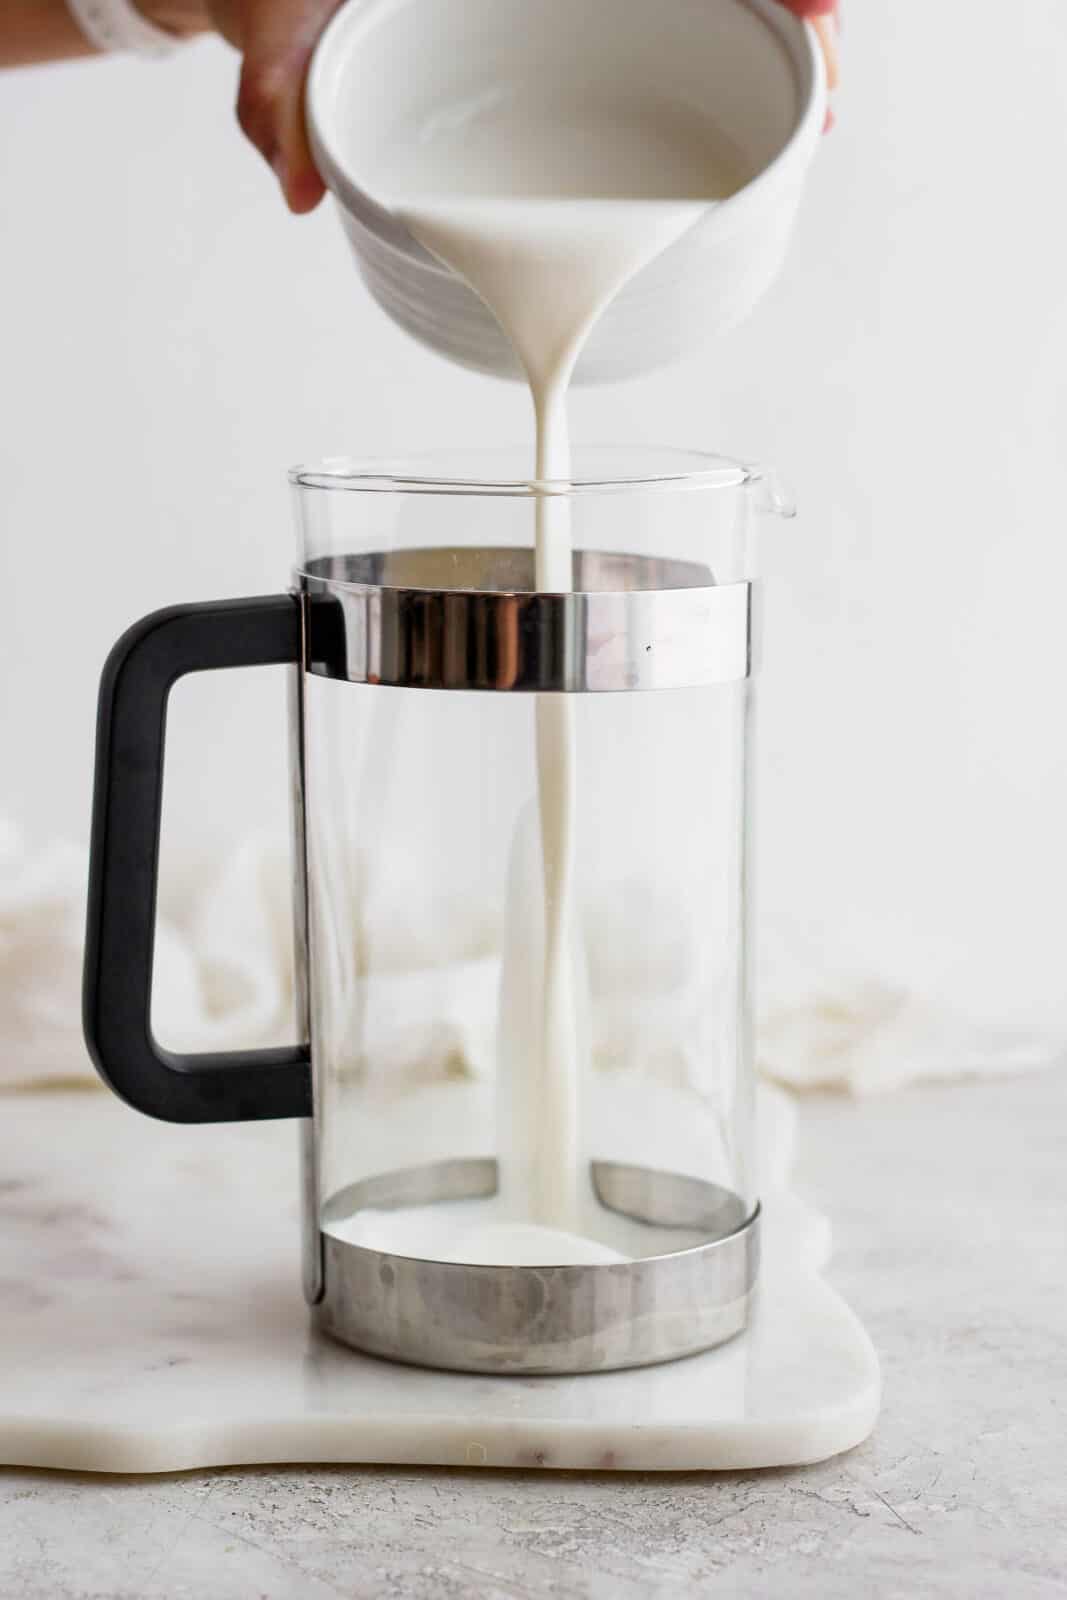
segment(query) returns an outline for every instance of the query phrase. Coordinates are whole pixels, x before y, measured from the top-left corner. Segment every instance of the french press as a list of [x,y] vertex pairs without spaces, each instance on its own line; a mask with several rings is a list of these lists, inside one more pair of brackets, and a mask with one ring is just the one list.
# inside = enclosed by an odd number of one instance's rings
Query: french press
[[[85,979],[85,1036],[103,1078],[136,1109],[177,1123],[289,1117],[300,1120],[304,1160],[304,1290],[318,1328],[357,1349],[406,1362],[484,1373],[573,1373],[645,1365],[712,1347],[745,1326],[756,1280],[759,1218],[751,1145],[753,1080],[749,932],[754,513],[769,502],[767,480],[744,464],[685,452],[600,451],[589,454],[572,482],[548,484],[442,457],[380,466],[333,461],[291,473],[300,545],[291,591],[265,597],[171,607],[135,623],[110,652],[100,690]],[[175,1056],[152,1038],[150,1010],[166,710],[170,688],[183,673],[270,664],[289,667],[298,1046],[215,1055]],[[574,735],[574,889],[565,927],[575,1046],[567,1129],[545,1122],[543,1007],[546,944],[535,727],[538,697],[567,697]],[[567,497],[574,549],[572,593],[536,592],[532,548],[536,500],[544,494]],[[457,1018],[480,1047],[405,1051],[395,1041],[416,1009]],[[544,1216],[538,1198],[563,1160],[571,1167],[573,1216]],[[375,908],[401,906],[403,934]]]

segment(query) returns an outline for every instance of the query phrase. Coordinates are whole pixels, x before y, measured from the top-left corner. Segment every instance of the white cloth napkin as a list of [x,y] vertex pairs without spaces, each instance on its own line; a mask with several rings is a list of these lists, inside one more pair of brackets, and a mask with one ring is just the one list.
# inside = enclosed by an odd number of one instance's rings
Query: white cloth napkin
[[[779,948],[763,973],[757,1052],[763,1074],[796,1089],[833,1087],[861,1094],[886,1090],[919,1079],[1010,1072],[1052,1063],[1064,1055],[1064,1039],[981,1028],[950,1015],[931,1001],[872,976],[835,976]],[[161,915],[156,937],[153,1030],[168,1047],[184,1051],[249,1047],[295,1038],[288,844],[274,837],[256,837],[193,885],[192,912],[179,922]],[[0,1089],[96,1082],[81,1036],[80,989],[87,861],[84,850],[63,841],[32,851],[12,826],[0,822]],[[392,951],[386,970],[361,975],[363,1050],[383,1076],[487,1075],[492,1069],[500,979],[500,955],[484,925],[475,939],[466,925],[461,948],[451,949],[444,936],[448,918],[440,906],[414,904],[416,878],[398,895],[373,894],[374,946]],[[612,1067],[646,1055],[654,1038],[657,1074],[685,1080],[700,1070],[686,997],[689,975],[667,907],[658,919],[652,894],[641,907],[648,962],[626,966],[624,984],[610,956],[616,908],[610,898],[590,912],[595,1058]],[[352,875],[353,893],[361,893],[358,864]]]
[[796,1090],[836,1088],[856,1095],[877,1094],[920,1080],[943,1080],[1013,1073],[1067,1061],[1067,1038],[1048,1031],[1017,1029],[984,1022],[979,1025],[929,994],[920,993],[880,975],[833,970],[814,954],[771,932],[760,951],[757,1030],[759,1064],[763,1075]]

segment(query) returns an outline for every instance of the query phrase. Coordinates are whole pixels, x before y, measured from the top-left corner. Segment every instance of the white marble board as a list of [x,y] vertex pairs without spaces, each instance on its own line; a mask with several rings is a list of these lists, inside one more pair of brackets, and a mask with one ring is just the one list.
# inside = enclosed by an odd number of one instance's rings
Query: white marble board
[[872,1430],[881,1398],[877,1358],[861,1325],[820,1274],[828,1254],[828,1226],[784,1189],[792,1132],[792,1109],[781,1096],[763,1094],[765,1253],[759,1304],[751,1330],[718,1351],[645,1371],[563,1379],[486,1378],[416,1370],[360,1356],[312,1334],[299,1289],[297,1133],[287,1124],[192,1129],[152,1123],[100,1091],[5,1096],[0,1124],[0,1464],[135,1473],[254,1463],[363,1462],[463,1466],[642,1470],[750,1468],[817,1461],[856,1445]]

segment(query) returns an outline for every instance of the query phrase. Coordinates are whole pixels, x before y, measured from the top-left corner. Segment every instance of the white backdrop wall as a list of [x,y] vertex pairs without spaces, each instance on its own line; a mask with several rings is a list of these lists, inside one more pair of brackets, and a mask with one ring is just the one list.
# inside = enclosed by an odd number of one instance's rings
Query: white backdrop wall
[[[766,676],[761,705],[761,896],[766,915],[817,932],[840,963],[899,974],[982,1015],[1066,1024],[1067,790],[1067,537],[1067,11],[1060,0],[921,5],[859,0],[847,7],[841,125],[820,155],[786,275],[756,316],[709,356],[640,384],[580,394],[573,404],[577,437],[652,439],[718,448],[777,462],[796,492],[802,518],[769,534]],[[111,639],[142,611],[174,600],[268,591],[284,584],[291,550],[284,468],[297,458],[525,438],[529,427],[521,391],[454,371],[406,341],[364,296],[330,211],[290,220],[232,122],[235,57],[209,40],[165,64],[94,63],[0,76],[0,578],[0,807],[37,839],[86,833],[96,675]],[[176,698],[167,803],[172,858],[284,820],[282,684],[268,672],[182,686]]]

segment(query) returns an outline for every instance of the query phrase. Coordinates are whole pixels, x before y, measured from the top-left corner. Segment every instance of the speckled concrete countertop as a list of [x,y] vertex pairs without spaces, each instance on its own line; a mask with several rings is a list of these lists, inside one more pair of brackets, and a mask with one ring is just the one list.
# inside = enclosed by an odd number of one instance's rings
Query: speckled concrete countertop
[[883,1357],[886,1403],[874,1438],[850,1454],[814,1468],[717,1475],[603,1476],[348,1468],[218,1471],[132,1480],[10,1470],[0,1473],[0,1595],[6,1600],[336,1600],[499,1600],[676,1597],[953,1597],[1028,1600],[1067,1595],[1067,1283],[1067,1070],[1008,1081],[913,1090],[877,1102],[811,1101],[804,1107],[799,1185],[833,1216],[837,1241],[830,1275],[862,1317]]

